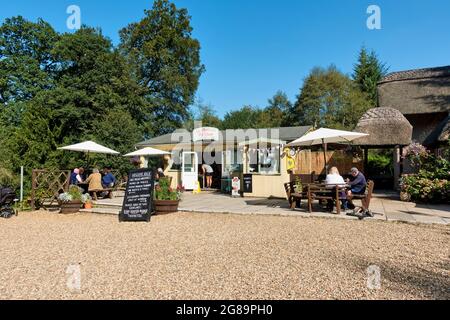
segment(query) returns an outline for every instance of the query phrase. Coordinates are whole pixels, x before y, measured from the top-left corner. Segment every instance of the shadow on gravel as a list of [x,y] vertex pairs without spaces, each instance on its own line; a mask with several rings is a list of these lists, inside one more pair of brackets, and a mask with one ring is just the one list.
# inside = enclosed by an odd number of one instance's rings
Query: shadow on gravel
[[372,265],[376,265],[380,268],[381,278],[381,286],[386,285],[387,281],[389,284],[389,290],[394,290],[400,293],[406,290],[417,291],[423,296],[429,299],[442,300],[446,300],[450,299],[450,279],[449,274],[450,264],[450,260],[434,263],[435,270],[431,270],[418,267],[411,269],[411,267],[405,266],[395,265],[389,262],[383,261],[368,261],[365,257],[350,256],[345,257],[346,267],[353,268],[355,272],[365,272],[368,267]]

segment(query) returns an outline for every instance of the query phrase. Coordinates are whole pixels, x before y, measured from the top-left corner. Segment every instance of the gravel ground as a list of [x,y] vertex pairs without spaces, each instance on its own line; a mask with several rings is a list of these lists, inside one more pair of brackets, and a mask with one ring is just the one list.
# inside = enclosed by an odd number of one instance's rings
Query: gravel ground
[[[9,220],[0,219],[0,270],[0,295],[2,299],[244,299],[450,299],[450,269],[449,252],[450,228],[445,226],[429,226],[371,221],[290,217],[179,213],[165,216],[152,217],[151,223],[118,223],[117,217],[87,214],[65,215],[43,212],[21,214]],[[371,265],[379,266],[381,273],[380,289],[368,289],[367,284],[367,268]],[[80,290],[68,288],[67,283],[78,268],[81,273]]]

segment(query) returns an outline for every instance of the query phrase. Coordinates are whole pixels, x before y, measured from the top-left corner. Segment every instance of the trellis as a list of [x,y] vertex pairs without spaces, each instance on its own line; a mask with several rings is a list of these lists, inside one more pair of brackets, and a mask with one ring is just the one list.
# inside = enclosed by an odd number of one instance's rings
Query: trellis
[[32,210],[35,210],[36,206],[36,201],[39,200],[44,208],[51,207],[57,203],[59,194],[68,191],[70,183],[70,178],[71,172],[67,170],[42,170],[34,169],[32,172],[32,181],[31,204]]

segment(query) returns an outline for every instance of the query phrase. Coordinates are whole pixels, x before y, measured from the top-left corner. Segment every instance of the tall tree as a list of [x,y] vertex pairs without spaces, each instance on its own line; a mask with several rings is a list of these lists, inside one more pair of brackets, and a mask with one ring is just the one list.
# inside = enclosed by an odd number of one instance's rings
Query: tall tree
[[268,100],[268,105],[261,114],[260,121],[260,126],[264,128],[269,128],[285,126],[290,126],[290,122],[287,117],[292,108],[292,104],[285,93],[279,90],[273,97]]
[[[72,166],[74,162],[79,160],[79,155],[65,153],[57,150],[58,146],[90,139],[107,142],[111,148],[123,148],[121,141],[128,141],[131,145],[137,142],[135,135],[139,135],[143,127],[138,125],[142,120],[139,112],[147,107],[144,97],[139,95],[139,87],[131,77],[124,58],[112,49],[111,42],[102,35],[100,31],[92,28],[84,27],[72,34],[63,34],[51,50],[53,59],[58,66],[53,88],[41,91],[29,101],[20,126],[17,131],[13,153],[19,155],[21,162],[30,168],[43,166],[65,168]],[[112,126],[121,128],[117,130],[110,130]],[[108,127],[105,123],[112,123]]]
[[251,106],[245,106],[240,109],[235,111],[231,111],[225,114],[224,118],[222,122],[222,129],[243,129],[256,128],[259,126],[260,114],[261,110],[258,109]]
[[120,31],[121,42],[120,51],[132,65],[134,74],[140,85],[144,87],[146,99],[153,107],[153,123],[158,134],[169,132],[182,125],[189,115],[188,106],[192,104],[199,82],[200,76],[204,70],[204,66],[200,63],[200,43],[192,37],[192,28],[190,24],[190,17],[186,9],[177,9],[175,5],[167,0],[156,0],[153,4],[153,9],[145,11],[145,17],[139,22],[130,24]]
[[361,90],[362,91],[367,94],[371,102],[371,107],[376,107],[378,103],[377,98],[377,83],[386,75],[388,71],[388,67],[378,59],[378,57],[374,51],[368,52],[366,48],[362,47],[359,54],[358,58],[358,62],[354,66],[353,79],[358,85]]
[[305,80],[303,86],[293,109],[292,116],[293,124],[302,125],[313,125],[317,127],[328,127],[340,129],[353,129],[364,112],[371,107],[369,99],[350,78],[343,74],[332,65],[326,69],[315,67]]

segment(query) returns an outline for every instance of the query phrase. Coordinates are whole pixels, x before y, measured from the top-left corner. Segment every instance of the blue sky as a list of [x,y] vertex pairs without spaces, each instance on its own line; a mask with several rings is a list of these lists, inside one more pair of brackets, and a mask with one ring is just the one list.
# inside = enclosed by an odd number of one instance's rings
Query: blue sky
[[[271,96],[278,90],[284,90],[291,100],[295,100],[304,78],[313,67],[334,64],[342,71],[350,74],[359,50],[362,45],[375,50],[381,59],[387,63],[391,71],[446,65],[450,64],[450,1],[446,0],[318,0],[312,1],[286,0],[174,0],[177,6],[187,8],[191,16],[195,36],[202,45],[201,56],[207,72],[202,76],[197,94],[204,102],[212,104],[219,115],[247,104],[264,107]],[[131,22],[139,20],[143,15],[143,10],[151,7],[152,0],[107,0],[43,0],[39,1],[27,0],[6,1],[1,0],[0,20],[19,14],[31,20],[41,17],[52,24],[59,31],[66,32],[66,8],[73,3],[81,7],[82,23],[102,28],[104,34],[118,44],[118,30]],[[367,7],[373,3],[381,8],[382,30],[370,30],[366,27]]]

